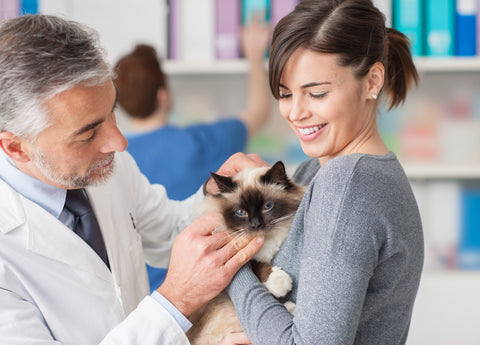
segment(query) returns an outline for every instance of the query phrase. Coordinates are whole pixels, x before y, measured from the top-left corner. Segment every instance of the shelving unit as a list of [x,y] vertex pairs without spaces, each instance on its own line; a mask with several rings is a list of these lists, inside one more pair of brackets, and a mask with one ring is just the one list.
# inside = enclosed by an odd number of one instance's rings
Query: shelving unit
[[[183,75],[204,75],[227,74],[244,74],[247,70],[247,64],[245,59],[236,59],[234,60],[221,60],[198,62],[167,60],[164,63],[165,70],[170,76]],[[453,57],[439,58],[417,57],[415,63],[419,72],[463,72],[480,71],[480,58],[474,57]]]

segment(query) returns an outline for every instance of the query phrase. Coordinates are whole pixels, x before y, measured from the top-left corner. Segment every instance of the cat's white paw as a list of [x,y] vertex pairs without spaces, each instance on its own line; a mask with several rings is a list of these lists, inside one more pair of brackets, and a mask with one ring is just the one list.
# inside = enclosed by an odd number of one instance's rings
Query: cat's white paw
[[269,276],[267,280],[264,284],[268,291],[274,296],[278,298],[283,297],[289,292],[291,291],[293,282],[291,277],[284,271],[280,267],[274,266],[272,268],[272,272]]
[[290,312],[293,316],[294,312],[296,305],[293,301],[288,301],[284,303],[284,305],[289,312]]

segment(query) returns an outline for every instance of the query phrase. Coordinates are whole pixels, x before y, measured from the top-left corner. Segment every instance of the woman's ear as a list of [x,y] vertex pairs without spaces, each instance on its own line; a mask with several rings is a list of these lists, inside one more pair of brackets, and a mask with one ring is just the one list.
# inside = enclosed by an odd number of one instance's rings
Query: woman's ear
[[384,78],[385,70],[384,65],[380,62],[375,62],[371,67],[369,72],[367,76],[367,82],[368,94],[367,98],[376,100],[378,97],[383,87],[384,83]]
[[171,103],[171,99],[170,90],[166,87],[160,87],[157,91],[157,106],[161,109],[163,113],[167,113],[170,111]]
[[6,153],[6,155],[15,161],[23,163],[30,161],[30,157],[26,150],[26,149],[29,144],[27,141],[16,136],[13,133],[4,131],[5,132],[0,132],[0,146],[2,150]]

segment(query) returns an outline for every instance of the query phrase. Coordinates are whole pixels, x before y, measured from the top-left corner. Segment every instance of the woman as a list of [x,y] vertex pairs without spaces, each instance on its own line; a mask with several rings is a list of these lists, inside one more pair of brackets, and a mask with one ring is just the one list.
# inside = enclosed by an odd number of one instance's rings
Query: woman
[[304,152],[312,158],[300,166],[295,175],[297,181],[310,184],[299,208],[289,236],[273,262],[293,276],[295,286],[288,299],[297,303],[293,317],[284,306],[267,293],[248,266],[241,269],[228,289],[246,333],[253,344],[405,344],[423,263],[423,236],[418,208],[407,178],[395,155],[387,148],[379,133],[376,122],[378,97],[382,93],[392,108],[403,102],[412,83],[418,80],[406,37],[398,31],[385,27],[385,18],[369,0],[325,0],[321,1],[301,1],[294,11],[281,20],[275,29],[270,57],[269,74],[272,93],[279,101],[280,111],[297,135]]

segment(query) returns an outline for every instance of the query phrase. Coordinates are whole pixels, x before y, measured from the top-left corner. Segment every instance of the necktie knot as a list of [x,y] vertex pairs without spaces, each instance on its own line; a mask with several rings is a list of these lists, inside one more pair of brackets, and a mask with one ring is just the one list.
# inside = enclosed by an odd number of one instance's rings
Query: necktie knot
[[79,217],[85,215],[91,211],[91,205],[89,201],[86,193],[84,189],[75,189],[73,190],[67,190],[67,194],[65,204],[65,208],[75,216]]

